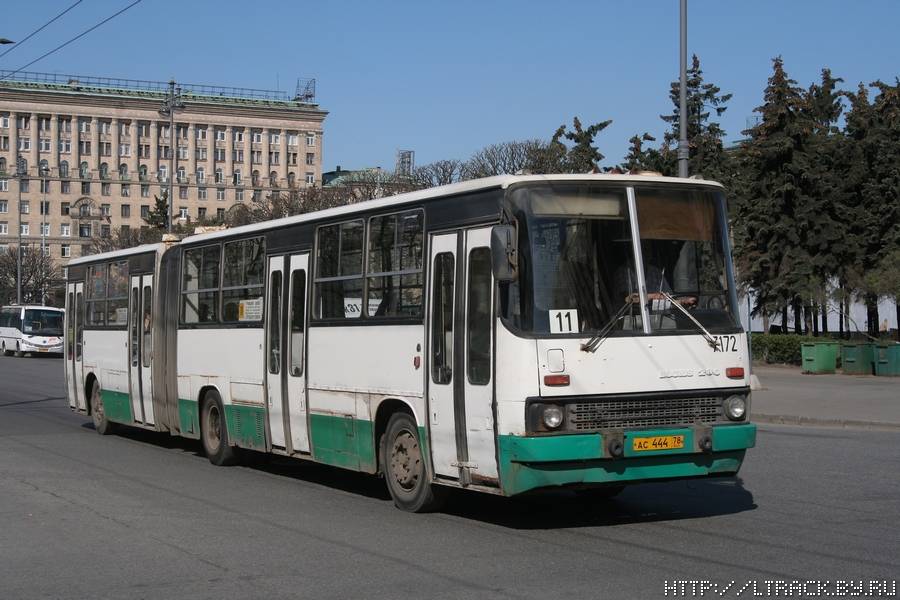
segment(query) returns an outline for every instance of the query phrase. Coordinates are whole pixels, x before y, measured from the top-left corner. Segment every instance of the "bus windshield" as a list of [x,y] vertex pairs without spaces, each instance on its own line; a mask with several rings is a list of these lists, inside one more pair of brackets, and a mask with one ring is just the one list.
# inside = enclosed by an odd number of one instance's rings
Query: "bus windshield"
[[[510,197],[519,235],[519,277],[501,300],[502,315],[514,328],[537,334],[592,334],[602,330],[611,335],[643,334],[639,288],[632,241],[632,218],[629,212],[625,187],[601,183],[556,183],[513,189]],[[677,301],[707,328],[731,329],[735,326],[725,268],[726,260],[719,216],[721,203],[716,192],[662,188],[637,189],[637,226],[640,236],[651,331],[697,332],[696,324],[671,302]]]
[[22,333],[27,335],[50,336],[63,336],[63,312],[39,309],[26,309],[25,314]]

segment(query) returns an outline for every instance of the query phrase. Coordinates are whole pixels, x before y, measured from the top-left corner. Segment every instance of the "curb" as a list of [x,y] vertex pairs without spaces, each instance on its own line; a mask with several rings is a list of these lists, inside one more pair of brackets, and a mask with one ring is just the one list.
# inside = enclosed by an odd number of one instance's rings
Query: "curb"
[[900,423],[838,419],[825,419],[794,415],[770,415],[755,413],[751,413],[751,420],[759,423],[800,426],[832,427],[854,429],[874,429],[900,431]]

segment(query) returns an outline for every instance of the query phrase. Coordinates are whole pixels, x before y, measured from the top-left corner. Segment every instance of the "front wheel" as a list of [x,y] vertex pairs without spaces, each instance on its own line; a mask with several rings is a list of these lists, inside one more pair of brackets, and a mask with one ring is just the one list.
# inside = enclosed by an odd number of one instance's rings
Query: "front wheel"
[[114,424],[109,421],[105,414],[104,407],[101,397],[99,382],[95,379],[92,383],[90,398],[91,415],[95,430],[101,435],[108,435],[114,431]]
[[17,342],[16,349],[14,355],[15,357],[20,358],[24,356],[24,352],[21,351],[20,348],[19,344]]
[[211,463],[218,466],[224,466],[234,464],[236,457],[235,449],[229,445],[226,421],[222,404],[218,394],[214,391],[208,391],[203,400],[200,425],[202,442],[206,455]]
[[425,465],[425,458],[422,453],[416,425],[412,417],[405,413],[396,413],[391,418],[381,442],[381,468],[389,491],[397,507],[408,512],[427,512],[438,510],[445,499],[446,489],[432,484],[428,481]]

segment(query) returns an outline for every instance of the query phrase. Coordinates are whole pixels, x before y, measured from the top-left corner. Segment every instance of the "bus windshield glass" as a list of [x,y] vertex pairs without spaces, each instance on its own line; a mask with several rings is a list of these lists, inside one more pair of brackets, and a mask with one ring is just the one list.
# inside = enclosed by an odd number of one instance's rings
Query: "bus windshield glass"
[[651,331],[682,330],[696,332],[698,326],[678,307],[672,305],[676,302],[707,329],[729,330],[737,326],[731,294],[723,223],[721,193],[680,187],[637,187],[636,204]]
[[519,243],[519,280],[510,287],[508,299],[503,308],[506,317],[516,328],[539,334],[564,334],[595,333],[610,325],[614,331],[630,331],[641,327],[639,303],[630,303],[625,290],[616,289],[634,265],[626,192],[625,187],[593,184],[571,184],[567,183],[524,187],[513,191],[511,197],[518,227]]
[[[501,298],[501,310],[506,321],[516,329],[540,335],[592,335],[598,333],[615,336],[643,334],[638,279],[632,243],[632,217],[629,213],[626,186],[603,183],[555,183],[514,188],[509,197],[518,229],[519,261],[518,279]],[[667,187],[637,188],[637,225],[640,235],[650,326],[652,332],[697,333],[697,325],[671,302],[676,300],[706,328],[733,330],[735,323],[728,284],[725,247],[720,224],[721,202],[719,192]]]
[[58,311],[45,310],[41,309],[26,309],[24,319],[22,333],[26,335],[49,336],[63,336],[63,313]]

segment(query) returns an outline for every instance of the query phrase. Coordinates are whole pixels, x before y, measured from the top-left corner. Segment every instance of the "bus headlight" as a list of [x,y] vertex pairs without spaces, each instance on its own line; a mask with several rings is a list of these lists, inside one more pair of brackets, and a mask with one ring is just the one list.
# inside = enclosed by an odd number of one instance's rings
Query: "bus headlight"
[[542,418],[544,425],[549,429],[556,429],[563,423],[563,411],[561,407],[556,405],[546,405],[543,409]]
[[724,401],[723,406],[724,411],[727,418],[734,421],[739,421],[744,419],[746,412],[746,399],[742,396],[734,395],[729,397]]

